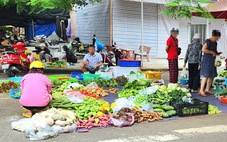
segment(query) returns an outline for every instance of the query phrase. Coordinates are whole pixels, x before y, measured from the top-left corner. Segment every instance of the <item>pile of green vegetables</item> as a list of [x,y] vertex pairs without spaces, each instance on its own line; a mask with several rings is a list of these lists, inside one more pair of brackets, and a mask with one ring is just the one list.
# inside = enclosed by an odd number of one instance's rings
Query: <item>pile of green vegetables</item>
[[66,68],[67,66],[67,62],[63,61],[58,61],[56,62],[50,62],[46,63],[46,66],[52,68]]
[[222,111],[218,109],[218,107],[211,105],[209,105],[208,109],[208,113],[209,115],[218,114],[222,112]]
[[124,89],[124,90],[118,93],[118,97],[121,98],[128,98],[132,96],[136,96],[137,95],[139,91],[134,89]]
[[223,77],[226,78],[227,76],[227,70],[223,70],[219,72],[218,75],[219,77]]
[[81,83],[85,85],[85,86],[93,82],[97,83],[98,86],[102,88],[103,87],[114,87],[118,86],[118,84],[114,78],[112,78],[109,80],[108,80],[104,78],[98,77],[100,78],[94,79],[92,79],[85,82],[79,82]]
[[65,81],[61,81],[61,80],[56,79],[52,81],[52,85],[54,86],[58,86],[62,85]]
[[87,120],[94,116],[100,111],[99,109],[102,105],[106,103],[106,101],[102,100],[97,100],[94,98],[87,97],[83,99],[83,103],[81,103],[75,104],[70,101],[67,97],[63,96],[59,93],[58,93],[53,94],[53,95],[55,99],[53,99],[50,105],[51,107],[58,108],[62,108],[67,110],[71,110],[75,112],[79,118],[83,120]]
[[174,84],[170,83],[170,84],[167,85],[169,86],[164,85],[160,86],[155,86],[157,89],[155,93],[153,94],[149,94],[148,97],[149,102],[151,102],[157,104],[163,104],[171,101],[172,100],[182,100],[182,99],[184,96],[191,97],[191,95],[187,89],[185,88],[181,88],[178,84]]
[[143,90],[150,86],[152,82],[152,80],[150,79],[141,79],[139,80],[135,80],[131,82],[129,82],[124,86],[123,90],[130,89],[139,90]]
[[62,93],[66,88],[67,90],[68,86],[71,82],[67,81],[65,81],[59,86],[61,87],[53,88],[52,87],[52,91],[53,93],[57,92],[61,92]]
[[154,112],[158,112],[161,113],[163,118],[168,118],[172,116],[176,116],[177,114],[177,113],[174,109],[174,107],[167,105],[163,105],[155,104],[151,107],[153,107]]

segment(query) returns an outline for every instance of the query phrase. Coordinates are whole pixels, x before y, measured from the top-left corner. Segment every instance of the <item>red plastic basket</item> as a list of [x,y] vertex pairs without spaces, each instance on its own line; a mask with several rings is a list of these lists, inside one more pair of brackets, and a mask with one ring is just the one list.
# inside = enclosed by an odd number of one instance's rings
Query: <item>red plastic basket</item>
[[227,104],[227,97],[221,97],[220,99],[221,103],[226,104]]
[[69,81],[71,79],[68,77],[64,78],[58,78],[58,80],[63,81]]

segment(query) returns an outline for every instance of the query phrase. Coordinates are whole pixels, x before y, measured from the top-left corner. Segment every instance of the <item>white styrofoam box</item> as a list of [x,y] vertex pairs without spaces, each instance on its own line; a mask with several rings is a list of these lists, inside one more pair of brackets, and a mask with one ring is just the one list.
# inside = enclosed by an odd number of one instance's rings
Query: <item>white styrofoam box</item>
[[130,83],[131,82],[135,80],[141,79],[145,79],[146,78],[145,74],[128,74],[127,77]]
[[112,71],[114,79],[115,78],[119,76],[125,75],[126,74],[130,74],[131,71],[137,72],[139,69],[139,67],[121,67],[118,66],[114,67],[110,67],[111,72]]
[[98,74],[99,74],[103,77],[113,78],[113,73],[111,72],[98,72]]

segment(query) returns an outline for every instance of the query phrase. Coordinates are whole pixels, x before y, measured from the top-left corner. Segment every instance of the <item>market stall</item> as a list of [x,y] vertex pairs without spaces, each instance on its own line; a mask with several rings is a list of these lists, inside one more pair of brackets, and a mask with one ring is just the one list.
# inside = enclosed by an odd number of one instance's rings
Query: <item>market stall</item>
[[[50,109],[46,111],[38,113],[32,116],[32,118],[28,118],[12,122],[11,128],[25,133],[26,136],[32,140],[39,140],[54,137],[61,133],[70,132],[87,132],[92,129],[99,128],[112,127],[110,126],[121,127],[134,125],[144,122],[149,122],[162,121],[174,119],[181,117],[212,114],[227,113],[226,108],[226,102],[220,102],[218,98],[214,98],[214,96],[210,96],[202,98],[195,94],[191,94],[185,87],[178,84],[166,84],[161,78],[160,72],[140,72],[142,71],[135,72],[131,71],[128,75],[121,75],[114,78],[107,78],[99,74],[90,74],[72,73],[72,76],[62,75],[53,75],[48,77],[52,82],[53,99],[50,105]],[[20,96],[20,90],[15,91],[10,93],[11,96]],[[227,90],[223,90],[217,96],[225,95]],[[226,71],[223,71],[218,75],[226,77]],[[11,89],[19,87],[15,85],[13,88],[8,88],[3,91],[7,92]],[[20,83],[20,79],[16,80],[15,78],[13,79]],[[13,82],[6,81],[12,84]]]

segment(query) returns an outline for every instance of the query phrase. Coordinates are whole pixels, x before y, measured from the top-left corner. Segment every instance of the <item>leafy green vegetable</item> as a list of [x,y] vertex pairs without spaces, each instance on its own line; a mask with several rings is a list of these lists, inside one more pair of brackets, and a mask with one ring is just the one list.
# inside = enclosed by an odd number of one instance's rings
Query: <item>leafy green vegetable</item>
[[98,83],[96,84],[100,87],[114,87],[118,86],[118,84],[114,78],[112,78],[109,80],[108,80],[104,78],[98,77],[100,78],[94,79],[92,79],[85,82],[82,82],[82,84],[87,85],[93,82]]
[[208,109],[208,113],[209,115],[218,114],[222,112],[222,111],[218,109],[218,107],[211,105],[209,105]]
[[125,90],[126,89],[134,89],[140,91],[138,90],[143,90],[150,86],[150,85],[152,82],[152,80],[148,79],[141,79],[139,80],[135,80],[131,82],[129,82],[125,85],[123,89]]
[[218,74],[218,76],[226,78],[227,76],[227,70],[223,70],[224,71],[220,71]]
[[119,93],[118,92],[118,97],[121,98],[128,98],[132,96],[135,96],[139,93],[138,90],[132,89],[126,89],[124,90]]

